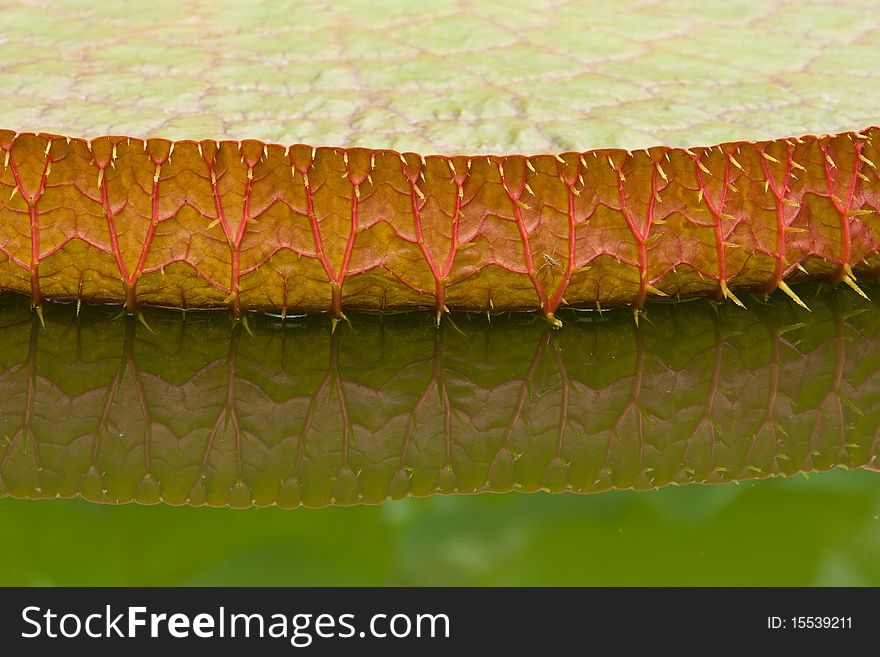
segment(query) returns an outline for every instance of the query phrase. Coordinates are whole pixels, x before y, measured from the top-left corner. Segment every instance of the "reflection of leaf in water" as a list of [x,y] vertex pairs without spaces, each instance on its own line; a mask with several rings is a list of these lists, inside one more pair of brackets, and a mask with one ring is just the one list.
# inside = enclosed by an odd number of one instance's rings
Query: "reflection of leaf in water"
[[97,308],[77,320],[70,307],[49,306],[44,330],[19,299],[6,299],[1,330],[7,348],[0,357],[0,430],[11,437],[0,456],[0,485],[6,494],[21,497],[81,496],[103,502],[137,501],[241,506],[278,504],[282,506],[373,503],[392,497],[507,490],[600,491],[615,488],[648,489],[672,483],[719,482],[871,464],[877,453],[876,365],[877,312],[850,313],[862,300],[826,289],[813,298],[812,325],[797,327],[807,314],[790,303],[757,306],[752,313],[705,304],[657,305],[637,328],[627,315],[613,312],[604,324],[573,324],[556,333],[532,317],[462,317],[461,332],[436,328],[422,317],[355,317],[354,328],[332,332],[319,317],[289,327],[255,318],[252,335],[220,315],[153,313],[150,333],[134,319],[106,322]]

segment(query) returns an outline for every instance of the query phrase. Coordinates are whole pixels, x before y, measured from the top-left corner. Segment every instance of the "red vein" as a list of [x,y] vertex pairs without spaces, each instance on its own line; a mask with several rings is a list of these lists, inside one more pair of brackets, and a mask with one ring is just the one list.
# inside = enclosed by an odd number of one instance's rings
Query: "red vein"
[[435,310],[439,319],[444,307],[445,288],[441,280],[441,273],[438,269],[432,255],[425,242],[421,219],[421,210],[427,202],[423,194],[421,204],[419,201],[416,183],[419,174],[413,177],[406,175],[410,188],[410,202],[413,219],[416,244],[429,267],[435,282]]
[[721,215],[726,202],[730,181],[730,168],[731,164],[729,158],[725,158],[722,189],[719,197],[717,209],[711,199],[702,177],[699,156],[694,158],[696,177],[701,190],[704,202],[714,218],[714,232],[718,264],[718,276],[719,286],[725,286],[727,277],[726,262],[726,256],[724,248],[724,240]]
[[[625,180],[621,168],[612,167],[617,174],[617,183],[620,206],[620,210],[624,217],[638,248],[638,266],[640,275],[639,290],[633,300],[633,304],[637,309],[643,306],[647,296],[648,280],[648,271],[646,245],[646,237],[651,227],[653,220],[653,194],[649,210],[644,235],[638,228],[628,208],[624,184]],[[652,180],[656,180],[656,167],[655,167]]]
[[824,175],[828,189],[829,198],[839,217],[841,236],[841,252],[839,264],[839,279],[843,279],[848,275],[846,270],[850,260],[851,254],[850,224],[847,213],[850,209],[861,162],[859,157],[862,147],[860,142],[854,142],[854,161],[853,172],[849,182],[846,201],[843,205],[834,193],[833,177],[831,170],[835,166],[828,151],[828,145],[820,143],[819,145],[824,157],[823,162]]
[[145,265],[159,222],[159,196],[161,163],[153,161],[156,166],[151,192],[151,217],[143,245],[135,268],[128,280],[128,286],[125,306],[130,313],[137,308],[136,287]]
[[307,171],[300,172],[303,178],[304,189],[306,196],[306,211],[315,245],[317,256],[329,281],[333,281],[335,277],[330,263],[325,252],[323,242],[314,208],[314,199]]
[[98,165],[99,170],[101,193],[101,200],[110,237],[111,248],[120,274],[125,282],[128,283],[129,275],[127,266],[122,256],[121,250],[115,225],[115,218],[117,213],[113,212],[110,202],[105,173],[106,167]]
[[776,214],[776,268],[773,280],[771,284],[774,288],[780,287],[783,282],[785,271],[786,237],[785,233],[787,226],[785,222],[783,200],[788,192],[793,160],[792,146],[789,144],[781,191],[769,171],[765,154],[763,149],[758,149],[761,167],[768,187],[774,198]]
[[[567,261],[564,275],[550,303],[550,312],[555,313],[563,299],[574,271],[574,266],[576,259],[576,234],[577,228],[576,223],[574,178],[571,182],[560,176],[567,189],[567,209],[568,231],[567,238],[568,248]],[[582,175],[580,162],[578,165],[578,175]]]
[[[37,190],[31,196],[25,189],[16,163],[10,152],[9,165],[14,178],[16,187],[28,206],[31,248],[29,269],[30,273],[32,304],[39,307],[42,301],[39,280],[40,248],[39,215],[38,204],[46,185],[46,181],[51,163],[47,149],[46,158]],[[52,146],[50,141],[47,146]]]
[[552,310],[537,276],[537,272],[534,266],[533,256],[529,239],[529,234],[525,226],[521,209],[520,193],[515,195],[509,186],[505,177],[502,164],[498,163],[502,186],[511,201],[518,231],[523,247],[524,259],[527,273],[537,294],[541,309],[549,319],[552,315]]
[[241,252],[241,245],[250,217],[250,204],[252,192],[253,168],[249,163],[246,177],[242,209],[242,216],[233,242],[231,246],[231,269],[230,294],[233,312],[237,316],[241,314],[240,297],[240,286],[241,268],[240,264]]

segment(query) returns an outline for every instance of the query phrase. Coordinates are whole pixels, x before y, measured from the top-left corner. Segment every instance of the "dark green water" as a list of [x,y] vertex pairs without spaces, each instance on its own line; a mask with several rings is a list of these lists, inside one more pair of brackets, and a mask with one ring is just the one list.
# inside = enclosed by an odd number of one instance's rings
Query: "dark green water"
[[[246,327],[218,314],[149,312],[146,326],[104,308],[47,307],[43,328],[19,298],[5,298],[0,318],[0,564],[0,584],[880,584],[880,476],[876,470],[880,412],[880,307],[845,291],[801,287],[812,314],[781,300],[749,299],[750,311],[698,302],[652,306],[636,327],[628,312],[571,313],[559,332],[528,316],[460,316],[437,332],[426,315],[358,316],[331,335],[327,318],[252,318]],[[880,287],[869,286],[868,295],[880,299]]]

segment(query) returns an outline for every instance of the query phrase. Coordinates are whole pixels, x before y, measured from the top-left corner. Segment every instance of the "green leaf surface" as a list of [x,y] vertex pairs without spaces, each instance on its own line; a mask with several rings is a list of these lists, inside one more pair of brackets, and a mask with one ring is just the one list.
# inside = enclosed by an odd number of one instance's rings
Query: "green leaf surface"
[[109,134],[178,139],[257,139],[276,143],[374,147],[426,153],[557,152],[603,147],[640,148],[658,145],[686,146],[858,129],[876,123],[880,97],[880,15],[873,0],[797,0],[557,2],[546,0],[510,0],[506,2],[371,2],[221,1],[111,3],[71,0],[51,4],[8,1],[0,3],[0,126],[19,131],[41,131],[89,138]]

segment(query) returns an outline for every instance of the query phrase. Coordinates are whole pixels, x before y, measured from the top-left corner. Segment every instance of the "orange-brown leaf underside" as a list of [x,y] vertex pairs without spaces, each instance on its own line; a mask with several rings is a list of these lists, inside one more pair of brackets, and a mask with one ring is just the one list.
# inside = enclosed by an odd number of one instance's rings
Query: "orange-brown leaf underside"
[[685,149],[658,147],[633,152],[615,149],[530,156],[427,156],[383,150],[274,145],[255,141],[180,141],[107,136],[89,141],[52,135],[0,131],[0,288],[30,294],[36,306],[46,299],[79,299],[123,304],[131,311],[143,304],[188,308],[228,306],[233,310],[327,311],[341,317],[344,309],[432,308],[439,315],[447,310],[539,310],[549,318],[562,305],[629,304],[640,308],[648,298],[711,295],[735,300],[735,289],[786,290],[791,279],[824,279],[856,286],[855,275],[880,273],[880,180],[877,173],[879,128],[857,132]]

